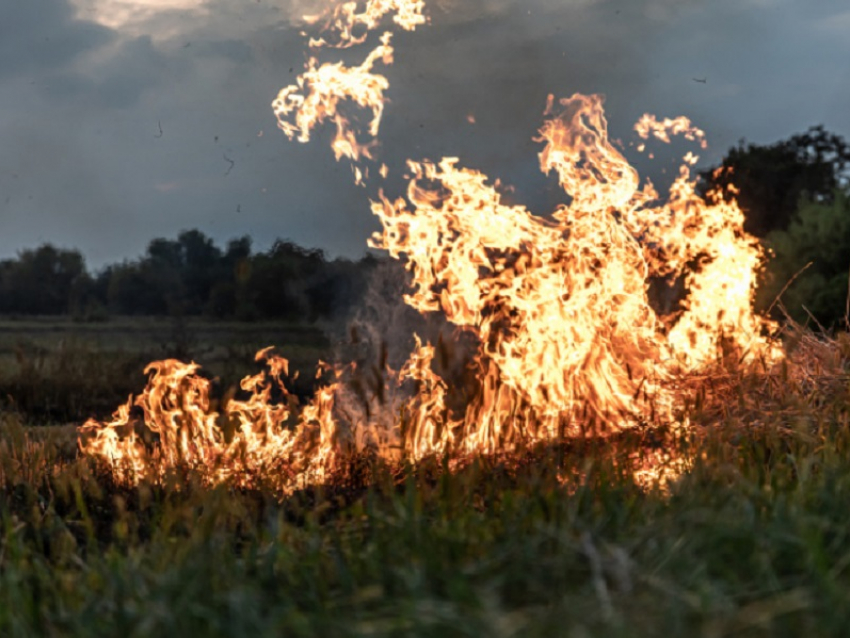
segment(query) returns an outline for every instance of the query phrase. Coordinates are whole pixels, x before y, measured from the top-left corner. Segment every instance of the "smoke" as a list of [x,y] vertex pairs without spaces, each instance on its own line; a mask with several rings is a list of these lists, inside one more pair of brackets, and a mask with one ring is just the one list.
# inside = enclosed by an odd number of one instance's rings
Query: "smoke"
[[410,307],[403,298],[411,292],[410,276],[401,261],[388,260],[380,263],[374,270],[362,300],[345,323],[345,331],[337,330],[334,358],[340,366],[349,364],[335,393],[336,418],[338,422],[347,424],[352,432],[357,430],[357,424],[379,421],[388,431],[397,426],[400,410],[417,392],[415,384],[409,381],[399,385],[397,374],[415,349],[417,337],[422,343],[435,344],[436,354],[432,369],[448,384],[447,406],[458,416],[462,416],[469,397],[475,394],[478,382],[475,356],[478,350],[478,339],[473,333],[449,323],[442,312],[422,314]]

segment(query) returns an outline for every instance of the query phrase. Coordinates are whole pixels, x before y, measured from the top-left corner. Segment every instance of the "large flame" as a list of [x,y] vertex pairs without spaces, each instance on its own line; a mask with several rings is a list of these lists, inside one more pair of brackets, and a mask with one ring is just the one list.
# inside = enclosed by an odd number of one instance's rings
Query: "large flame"
[[[228,481],[245,486],[269,481],[283,492],[321,480],[351,453],[369,452],[386,459],[418,459],[435,454],[456,457],[505,451],[582,432],[616,431],[642,423],[682,423],[679,411],[687,397],[680,380],[731,358],[739,364],[776,361],[782,352],[768,339],[774,325],[752,312],[756,277],[765,255],[755,239],[744,232],[741,208],[726,198],[699,198],[689,169],[699,158],[689,151],[665,201],[609,140],[601,96],[577,95],[561,100],[549,99],[539,134],[541,171],[555,174],[570,200],[546,217],[532,215],[524,206],[507,204],[488,177],[450,157],[437,162],[411,162],[407,196],[391,199],[383,194],[371,206],[384,228],[369,243],[405,263],[413,284],[404,301],[422,313],[442,312],[448,321],[473,335],[478,348],[471,363],[478,381],[462,406],[449,407],[450,386],[434,369],[435,346],[417,339],[413,353],[397,372],[386,367],[366,410],[345,410],[354,366],[335,369],[336,381],[318,392],[312,403],[297,410],[282,381],[287,361],[264,350],[257,355],[270,369],[241,382],[248,399],[228,402],[221,412],[210,410],[209,383],[197,375],[197,365],[168,361],[151,364],[147,390],[118,410],[110,423],[90,421],[82,427],[81,450],[108,462],[119,481],[160,480],[172,472],[191,468],[212,483]],[[365,176],[356,163],[373,155],[389,82],[372,71],[376,61],[393,61],[388,30],[361,65],[320,64],[312,56],[296,85],[283,89],[273,105],[284,133],[306,142],[316,126],[327,120],[335,124],[334,154],[354,161],[357,182]],[[400,27],[411,30],[425,22],[422,1],[372,0],[365,4],[345,3],[320,20],[331,35],[309,41],[312,47],[346,48],[361,44],[389,13]],[[676,134],[705,149],[705,134],[683,117],[661,120],[645,114],[635,126],[642,152],[648,140],[667,142]],[[678,282],[683,291],[675,312],[662,313],[649,302],[652,281]],[[343,113],[351,102],[372,114],[365,134]],[[143,413],[133,420],[133,405]]]

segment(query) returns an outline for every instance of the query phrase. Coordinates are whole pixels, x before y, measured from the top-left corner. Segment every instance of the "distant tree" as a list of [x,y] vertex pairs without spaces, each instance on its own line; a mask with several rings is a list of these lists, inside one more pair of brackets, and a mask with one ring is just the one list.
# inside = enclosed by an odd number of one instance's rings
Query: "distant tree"
[[240,238],[231,239],[227,244],[227,248],[222,258],[229,269],[237,269],[245,264],[245,262],[250,259],[252,252],[252,239],[247,235]]
[[169,268],[177,270],[181,268],[183,264],[183,260],[180,242],[163,238],[155,238],[149,242],[145,256],[141,261],[146,261],[156,267],[163,268]]
[[234,317],[238,319],[249,320],[257,318],[258,312],[249,300],[247,284],[250,278],[252,269],[252,242],[250,237],[244,236],[240,238],[230,240],[224,253],[221,258],[221,269],[222,273],[210,290],[205,309],[206,314],[219,318]]
[[87,278],[84,259],[79,251],[55,248],[52,244],[45,244],[37,248],[21,251],[16,260],[5,260],[0,263],[0,311],[8,313],[39,314],[68,314],[71,310],[71,293],[84,285],[83,279]]
[[149,242],[145,255],[138,260],[111,267],[109,272],[108,305],[116,312],[123,314],[200,314],[207,306],[211,291],[217,280],[227,274],[220,249],[215,246],[212,240],[197,230],[181,231],[176,241],[158,237]]
[[189,313],[196,314],[200,313],[206,305],[213,287],[217,282],[232,280],[232,273],[228,271],[222,260],[222,251],[214,245],[213,240],[197,230],[182,231],[178,237],[180,249],[182,273],[181,277],[186,297],[185,302]]
[[339,258],[327,264],[320,277],[316,277],[304,292],[309,300],[314,319],[318,317],[330,317],[346,313],[361,300],[366,290],[372,272],[379,262],[374,256],[369,255],[356,262],[343,258]]
[[177,316],[206,314],[214,317],[247,320],[262,318],[280,318],[293,321],[310,321],[346,312],[362,294],[368,273],[376,261],[370,257],[354,262],[343,258],[328,262],[321,250],[306,249],[288,241],[278,241],[266,252],[253,254],[250,236],[231,239],[223,250],[198,229],[180,232],[177,239],[154,238],[140,258],[109,265],[93,276],[86,271],[84,260],[78,251],[58,249],[49,244],[20,252],[17,258],[0,261],[0,312],[20,314],[70,314],[81,320],[104,319],[107,314]]
[[78,320],[101,320],[106,318],[106,312],[105,303],[98,296],[97,282],[86,271],[79,276],[75,278],[67,292],[68,313]]
[[173,296],[171,290],[175,287],[174,272],[163,268],[157,269],[143,262],[125,262],[109,268],[109,282],[107,290],[107,304],[110,311],[117,314],[134,315],[168,315],[173,308],[168,302]]
[[835,193],[847,185],[850,162],[850,147],[841,136],[827,132],[823,126],[813,126],[805,133],[768,145],[746,144],[743,140],[728,152],[720,167],[703,173],[705,192],[719,187],[723,197],[729,197],[726,187],[732,184],[741,192],[736,197],[745,214],[745,230],[759,237],[764,237],[771,231],[787,229],[802,198],[815,203],[830,205],[834,200]]
[[252,260],[250,276],[246,284],[247,288],[248,301],[262,316],[284,318],[290,320],[309,319],[314,317],[306,291],[321,277],[326,266],[323,252],[319,250],[308,250],[288,241],[277,241],[268,252],[256,255]]

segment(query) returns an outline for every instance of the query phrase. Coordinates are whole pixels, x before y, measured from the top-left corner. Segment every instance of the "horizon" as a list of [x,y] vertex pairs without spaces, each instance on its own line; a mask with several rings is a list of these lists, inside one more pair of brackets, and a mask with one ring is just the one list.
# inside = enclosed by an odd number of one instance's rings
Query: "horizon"
[[[58,250],[78,252],[82,256],[85,267],[90,275],[95,275],[112,266],[144,259],[149,245],[155,240],[164,239],[168,241],[177,241],[180,233],[200,230],[191,228],[185,228],[178,231],[171,236],[153,236],[136,255],[126,255],[113,261],[105,262],[95,267],[91,265],[86,255],[78,247],[47,241],[37,244],[16,248],[13,254],[0,254],[0,262],[17,260],[22,252],[35,251],[45,246],[49,246]],[[278,237],[259,248],[254,239],[248,236],[251,241],[251,256],[269,252],[277,243],[290,243],[307,252],[317,251],[321,253],[324,260],[330,262],[340,259],[345,259],[356,262],[371,256],[382,256],[385,252],[364,246],[363,254],[358,256],[340,255],[333,255],[319,247],[304,246],[285,237]],[[227,250],[227,245],[230,241],[241,239],[247,235],[230,237],[220,240],[201,231],[207,239],[212,240],[215,247],[223,252]]]

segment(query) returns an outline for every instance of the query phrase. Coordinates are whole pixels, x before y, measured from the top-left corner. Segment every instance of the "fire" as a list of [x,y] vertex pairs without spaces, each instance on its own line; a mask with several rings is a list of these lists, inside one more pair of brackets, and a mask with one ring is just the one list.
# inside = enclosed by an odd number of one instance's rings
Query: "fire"
[[[575,95],[556,104],[551,99],[540,138],[546,144],[539,157],[543,172],[555,172],[573,202],[554,211],[551,220],[534,216],[521,206],[507,206],[483,173],[459,167],[456,158],[444,159],[438,164],[410,163],[414,175],[405,199],[379,201],[372,206],[384,229],[370,244],[405,262],[412,274],[413,290],[404,300],[421,312],[442,311],[450,322],[475,332],[481,343],[478,358],[489,384],[500,389],[505,412],[470,410],[460,430],[475,440],[474,449],[491,451],[503,445],[502,429],[528,428],[544,439],[568,427],[584,426],[588,418],[622,428],[651,411],[670,416],[677,403],[670,381],[680,374],[699,370],[717,361],[730,346],[746,361],[779,356],[764,333],[772,326],[751,311],[756,271],[764,256],[757,241],[743,232],[740,208],[722,203],[708,205],[696,194],[685,163],[667,201],[660,203],[651,184],[639,189],[638,174],[608,140],[601,96]],[[688,295],[678,318],[659,317],[648,300],[650,278],[684,278]],[[646,116],[636,130],[651,130],[661,140],[671,131],[703,138],[684,118],[658,123]]]
[[[548,102],[539,134],[541,171],[555,175],[571,201],[544,218],[503,200],[497,184],[455,158],[411,163],[406,196],[392,199],[382,192],[371,208],[383,227],[368,243],[404,263],[412,282],[404,301],[422,313],[440,312],[459,329],[473,335],[478,348],[469,364],[476,373],[475,389],[461,408],[450,401],[451,385],[434,370],[435,346],[418,339],[408,361],[397,371],[385,366],[373,396],[360,397],[367,409],[347,410],[356,366],[332,368],[336,379],[299,411],[284,387],[287,361],[263,349],[257,356],[269,369],[241,382],[248,399],[228,402],[220,412],[210,409],[209,383],[197,374],[198,366],[169,360],[149,365],[149,384],[141,396],[118,409],[110,423],[88,422],[82,428],[81,450],[108,463],[119,481],[162,480],[171,472],[192,469],[211,483],[229,482],[242,486],[271,482],[283,493],[323,479],[352,453],[369,453],[390,461],[444,455],[457,459],[476,454],[501,452],[582,433],[602,434],[644,424],[684,425],[681,409],[688,398],[682,380],[731,358],[742,365],[775,362],[783,353],[769,338],[775,325],[753,312],[753,294],[764,254],[756,239],[743,232],[743,212],[726,198],[699,198],[689,169],[699,158],[689,151],[665,200],[609,140],[601,95],[578,95]],[[335,124],[334,154],[352,160],[358,183],[368,174],[356,163],[375,158],[375,145],[389,84],[372,70],[377,62],[392,63],[391,33],[386,31],[361,65],[320,64],[312,56],[296,84],[282,90],[273,106],[283,132],[305,143],[316,126],[326,121]],[[374,0],[341,5],[323,20],[334,40],[312,39],[310,46],[344,48],[362,44],[387,14],[408,31],[425,23],[422,1]],[[667,143],[677,134],[705,149],[705,134],[684,117],[660,120],[645,114],[633,128],[641,140]],[[677,282],[683,290],[676,312],[661,313],[649,300],[652,281]],[[365,139],[343,112],[351,103],[371,113]]]
[[[320,64],[314,54],[306,62],[306,70],[297,78],[296,83],[282,89],[272,105],[280,128],[290,139],[297,138],[301,142],[308,142],[313,129],[326,121],[332,121],[337,129],[332,145],[336,159],[347,158],[355,162],[374,158],[374,148],[386,102],[385,93],[389,86],[388,80],[373,70],[378,61],[388,66],[393,63],[392,32],[386,31],[380,37],[379,45],[372,50],[360,65],[349,67],[341,62]],[[347,2],[340,5],[326,18],[324,32],[335,34],[338,40],[333,45],[323,38],[311,39],[308,44],[315,50],[324,47],[345,48],[364,43],[371,31],[379,26],[386,15],[394,13],[393,22],[409,32],[427,21],[423,13],[424,3],[420,0],[369,0],[362,11],[358,12],[358,2]],[[361,143],[357,137],[355,124],[339,110],[340,104],[351,101],[372,114],[367,129],[372,140]],[[362,183],[364,173],[355,165],[356,182]],[[359,37],[354,34],[359,27],[365,30]]]
[[[273,104],[281,129],[291,138],[295,137],[302,142],[309,142],[311,129],[328,119],[335,123],[337,132],[332,144],[337,161],[343,156],[355,161],[365,158],[373,159],[372,143],[359,143],[349,120],[339,112],[339,104],[349,100],[370,111],[372,115],[368,131],[374,138],[378,133],[385,103],[384,93],[390,85],[385,77],[372,72],[376,62],[380,60],[385,64],[392,64],[393,49],[390,44],[391,36],[389,32],[382,37],[380,46],[373,50],[361,65],[348,68],[341,63],[317,66],[316,60],[311,58],[305,72],[298,79],[296,84],[283,89]],[[284,119],[292,113],[296,113],[294,124]]]
[[[257,353],[256,360],[266,362],[268,370],[242,380],[241,389],[250,393],[249,399],[228,401],[222,414],[210,409],[210,382],[197,374],[199,366],[170,359],[150,364],[145,371],[150,376],[147,388],[140,396],[119,407],[110,422],[102,423],[90,420],[80,428],[85,440],[81,445],[85,453],[108,459],[118,481],[133,483],[143,480],[161,480],[177,469],[198,471],[213,483],[228,481],[243,487],[254,485],[266,475],[279,476],[286,482],[294,476],[303,481],[320,480],[326,465],[324,455],[332,446],[333,429],[330,414],[334,388],[333,384],[319,392],[313,403],[302,411],[297,429],[285,427],[291,418],[290,399],[281,378],[288,373],[288,360],[271,354],[268,348]],[[132,416],[133,407],[142,409],[141,421]],[[272,401],[273,390],[281,394],[282,400]],[[229,428],[234,433],[230,439],[224,434]]]
[[[309,39],[309,46],[314,49],[329,46],[337,48],[347,48],[364,43],[368,37],[369,33],[379,27],[383,18],[389,14],[393,14],[393,22],[406,30],[411,31],[427,22],[424,12],[424,2],[420,0],[368,0],[362,10],[358,12],[359,2],[345,2],[337,6],[327,16],[306,17],[308,23],[323,23],[322,34],[336,34],[337,42],[332,44],[323,37]],[[355,35],[354,30],[363,29],[360,36]]]

